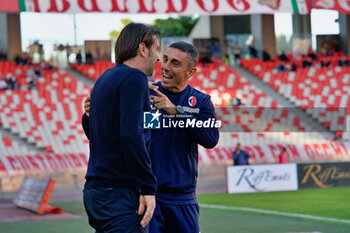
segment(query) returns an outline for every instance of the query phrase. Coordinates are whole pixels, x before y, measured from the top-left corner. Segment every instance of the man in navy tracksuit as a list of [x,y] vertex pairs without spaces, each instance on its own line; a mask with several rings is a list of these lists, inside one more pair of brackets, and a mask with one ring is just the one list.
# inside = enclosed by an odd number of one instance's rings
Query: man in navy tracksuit
[[241,145],[238,142],[235,150],[232,155],[233,163],[234,166],[247,165],[249,165],[249,161],[250,155],[245,151],[241,149]]
[[[196,198],[196,187],[198,172],[198,143],[206,148],[212,148],[217,144],[219,137],[218,129],[214,127],[205,128],[195,127],[180,127],[164,128],[164,124],[162,129],[153,129],[151,135],[151,144],[150,155],[152,163],[152,169],[157,178],[158,184],[158,189],[156,195],[156,209],[153,217],[150,223],[150,232],[154,233],[158,232],[177,233],[175,232],[188,233],[197,233],[200,231],[198,222],[199,212],[199,207]],[[168,121],[167,115],[173,115],[177,114],[177,118],[171,121],[177,122],[195,119],[205,121],[209,119],[216,120],[214,108],[209,95],[203,93],[186,84],[188,80],[196,71],[196,66],[198,59],[198,51],[193,45],[183,42],[175,42],[164,52],[162,64],[162,75],[161,82],[153,84],[159,88],[155,88],[150,92],[154,107],[161,110],[167,114],[161,117]]]
[[[219,137],[218,129],[214,127],[205,128],[195,127],[171,127],[165,128],[163,124],[163,129],[153,129],[151,135],[151,140],[150,155],[152,163],[152,169],[158,181],[158,189],[156,195],[156,208],[152,219],[149,225],[150,232],[155,233],[199,233],[199,207],[195,195],[198,171],[198,143],[206,148],[212,148],[217,144]],[[188,80],[196,71],[196,66],[198,59],[198,51],[193,45],[183,42],[175,42],[164,52],[162,66],[162,80],[151,87],[151,97],[153,101],[152,105],[163,113],[162,119],[169,121],[176,122],[191,120],[200,120],[205,121],[209,119],[216,120],[214,108],[209,96],[187,85]],[[168,116],[176,116],[169,120]],[[85,107],[85,111],[88,111],[88,107]]]
[[153,28],[142,24],[131,23],[124,28],[118,38],[115,49],[117,65],[101,75],[95,84],[91,94],[91,108],[88,116],[84,115],[82,120],[87,135],[90,140],[90,154],[84,189],[84,204],[89,220],[89,224],[98,232],[148,232],[148,223],[152,216],[155,206],[155,194],[157,186],[156,178],[152,172],[149,152],[150,132],[146,132],[143,128],[143,112],[150,109],[150,104],[147,77],[153,74],[155,65],[159,58],[160,44],[159,40],[160,36],[159,32]]

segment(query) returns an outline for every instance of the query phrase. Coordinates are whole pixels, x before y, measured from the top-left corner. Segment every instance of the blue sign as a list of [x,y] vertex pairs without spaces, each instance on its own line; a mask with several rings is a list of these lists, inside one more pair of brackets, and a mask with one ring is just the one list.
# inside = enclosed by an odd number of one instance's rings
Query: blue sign
[[161,127],[161,112],[160,114],[158,109],[156,112],[144,112],[144,128],[147,129],[160,129]]

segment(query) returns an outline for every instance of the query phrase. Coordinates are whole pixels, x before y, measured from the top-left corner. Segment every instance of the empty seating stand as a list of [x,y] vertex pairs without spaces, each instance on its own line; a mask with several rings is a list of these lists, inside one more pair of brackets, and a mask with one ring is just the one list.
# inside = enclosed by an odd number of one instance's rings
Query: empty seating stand
[[321,67],[317,65],[319,61],[315,62],[315,66],[310,68],[298,68],[296,72],[286,72],[280,73],[273,69],[277,67],[277,62],[262,62],[261,59],[242,60],[242,65],[256,75],[266,83],[277,91],[283,96],[287,98],[293,103],[301,108],[318,120],[331,130],[341,136],[345,126],[346,116],[350,116],[350,108],[346,108],[349,104],[350,88],[350,67],[341,67],[337,66],[340,56],[339,54],[332,57],[326,57],[330,63],[330,67]]
[[[48,152],[61,153],[74,153],[87,152],[88,148],[88,141],[84,135],[81,124],[81,117],[83,113],[83,100],[88,94],[90,88],[79,81],[68,73],[60,73],[56,71],[42,70],[43,77],[38,79],[37,89],[27,90],[10,90],[0,91],[0,119],[2,127],[9,130],[20,137],[26,139],[29,143],[33,143],[39,148],[43,149]],[[11,62],[9,66],[16,70],[23,68],[19,66],[13,66]],[[2,73],[7,72],[2,69]]]
[[75,63],[71,64],[72,67],[86,76],[91,79],[95,81],[96,81],[99,76],[105,71],[110,68],[114,66],[115,64],[111,62],[99,61],[97,61],[93,63],[95,64],[77,64]]

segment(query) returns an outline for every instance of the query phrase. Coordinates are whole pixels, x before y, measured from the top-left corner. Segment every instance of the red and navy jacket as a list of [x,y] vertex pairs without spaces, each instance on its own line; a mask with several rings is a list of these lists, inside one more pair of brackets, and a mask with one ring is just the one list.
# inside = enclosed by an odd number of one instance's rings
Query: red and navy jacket
[[[191,200],[195,199],[195,193],[198,174],[198,144],[206,148],[211,148],[215,147],[219,139],[219,133],[218,128],[212,127],[208,128],[188,127],[174,127],[172,128],[152,129],[151,134],[151,140],[150,155],[152,163],[152,170],[156,177],[158,182],[157,198],[161,198],[167,200]],[[209,95],[199,91],[189,85],[180,93],[173,93],[166,90],[162,87],[160,82],[153,84],[159,87],[159,91],[166,95],[175,106],[181,106],[184,111],[183,115],[175,120],[190,120],[194,118],[204,121],[209,119],[216,120],[215,110]],[[165,119],[166,125],[169,119],[163,115],[161,120]],[[149,94],[157,96],[152,90]],[[164,111],[161,112],[166,115]]]

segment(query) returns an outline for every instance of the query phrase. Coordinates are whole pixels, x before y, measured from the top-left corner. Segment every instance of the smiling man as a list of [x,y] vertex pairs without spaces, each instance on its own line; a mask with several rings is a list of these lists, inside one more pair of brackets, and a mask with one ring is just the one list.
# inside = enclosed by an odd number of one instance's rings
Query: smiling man
[[[153,217],[150,223],[150,232],[155,233],[180,233],[199,232],[199,207],[196,197],[196,187],[198,172],[198,144],[206,148],[212,148],[217,144],[219,137],[218,129],[214,127],[205,128],[203,127],[185,127],[177,127],[162,129],[154,129],[151,133],[151,142],[150,155],[152,163],[152,169],[158,181],[158,189],[156,195],[156,208]],[[214,108],[209,95],[203,93],[195,89],[188,85],[188,81],[197,71],[196,66],[199,54],[197,48],[188,43],[182,42],[175,42],[164,52],[162,64],[162,77],[160,82],[153,84],[158,88],[154,88],[151,92],[151,97],[155,108],[161,110],[163,118],[173,115],[177,116],[169,119],[176,121],[196,120],[205,122],[209,119],[216,119]]]

